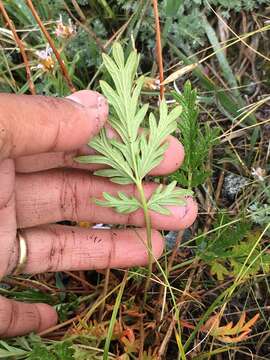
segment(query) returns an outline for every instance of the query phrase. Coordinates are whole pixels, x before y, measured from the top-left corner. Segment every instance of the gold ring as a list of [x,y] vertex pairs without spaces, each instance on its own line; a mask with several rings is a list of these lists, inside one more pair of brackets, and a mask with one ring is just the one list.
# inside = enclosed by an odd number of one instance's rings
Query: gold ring
[[18,258],[18,262],[16,267],[12,274],[15,275],[22,273],[26,263],[27,259],[27,244],[25,239],[22,235],[21,231],[18,228],[16,237],[18,241],[18,253],[19,251]]

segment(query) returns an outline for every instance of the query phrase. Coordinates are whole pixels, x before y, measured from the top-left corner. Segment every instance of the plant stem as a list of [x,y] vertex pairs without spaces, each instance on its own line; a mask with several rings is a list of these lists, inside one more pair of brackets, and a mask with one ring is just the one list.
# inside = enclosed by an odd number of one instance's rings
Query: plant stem
[[0,12],[3,16],[5,20],[13,35],[14,39],[20,50],[21,55],[23,59],[24,65],[25,63],[26,74],[29,86],[30,91],[32,95],[36,95],[35,87],[32,79],[30,66],[29,63],[28,58],[26,54],[25,48],[23,43],[19,36],[18,37],[17,31],[5,8],[3,1],[0,0]]
[[188,189],[192,189],[192,185],[191,187],[192,183],[192,171],[190,167],[189,166],[188,177]]
[[152,242],[151,231],[152,227],[151,226],[151,219],[150,217],[146,199],[142,184],[142,182],[136,183],[140,198],[143,211],[147,235],[147,240],[148,260],[148,275],[146,280],[144,298],[144,302],[146,302],[147,294],[148,288],[149,290],[151,276],[152,272],[152,265],[153,261],[152,250]]
[[128,278],[128,271],[125,271],[125,272],[115,303],[111,317],[110,321],[107,335],[104,347],[103,360],[108,360],[109,358],[109,349],[116,321],[117,316],[121,303],[122,298],[124,291]]
[[49,33],[45,27],[34,6],[32,2],[32,0],[26,0],[26,2],[33,15],[39,26],[41,31],[45,37],[53,51],[54,54],[60,66],[63,75],[66,81],[69,88],[72,93],[76,91],[76,89],[73,84],[65,64],[64,63],[61,57],[59,52],[56,47]]
[[160,99],[162,100],[164,96],[164,87],[163,83],[164,79],[163,68],[162,47],[161,42],[161,33],[159,19],[158,5],[158,1],[157,0],[153,0],[154,14],[155,19],[156,35],[156,48],[157,58],[159,70],[160,90]]
[[109,268],[105,270],[105,279],[103,288],[103,292],[104,300],[101,305],[99,311],[99,322],[101,323],[103,319],[104,312],[106,301],[106,296],[108,292],[109,281],[110,275],[110,268]]

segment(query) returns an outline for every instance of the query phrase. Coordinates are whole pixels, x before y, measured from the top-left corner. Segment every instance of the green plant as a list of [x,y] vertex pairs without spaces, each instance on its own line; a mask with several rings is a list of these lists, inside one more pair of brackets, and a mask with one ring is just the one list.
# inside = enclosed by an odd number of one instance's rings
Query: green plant
[[[160,0],[159,3],[161,21],[164,24],[163,29],[164,42],[166,43],[168,38],[177,44],[181,50],[188,52],[193,51],[199,47],[205,45],[207,38],[202,14],[210,15],[211,11],[208,4],[220,10],[220,14],[225,18],[229,18],[231,11],[237,12],[246,11],[254,11],[264,5],[268,4],[268,0],[207,0],[197,0],[193,1],[187,0]],[[153,16],[151,6],[149,6],[145,17],[141,24],[140,31],[140,39],[143,40],[144,45],[150,53],[154,43],[154,29],[149,22],[148,19]],[[134,13],[138,7],[138,1],[134,0],[117,0],[118,6],[115,4],[115,11],[122,9],[129,15]]]
[[[185,144],[186,157],[183,168],[168,178],[168,182],[176,180],[180,186],[192,188],[204,183],[214,169],[216,181],[210,187],[197,189],[200,212],[196,227],[179,234],[180,248],[167,252],[157,263],[151,278],[151,296],[147,297],[146,307],[141,306],[141,290],[146,284],[147,268],[129,269],[127,285],[121,295],[122,272],[118,270],[111,271],[107,287],[104,276],[93,271],[77,274],[89,282],[90,295],[87,284],[70,275],[15,277],[1,280],[0,295],[16,300],[31,302],[45,302],[54,306],[59,315],[59,328],[47,332],[40,338],[34,335],[5,339],[0,342],[0,359],[49,359],[102,360],[105,354],[110,359],[129,360],[142,357],[144,360],[190,358],[198,360],[214,358],[227,359],[248,358],[253,355],[263,358],[268,358],[269,313],[264,301],[270,296],[269,277],[270,194],[269,189],[269,123],[267,106],[269,81],[269,49],[265,40],[269,30],[267,0],[159,0],[159,10],[162,35],[164,73],[166,78],[178,73],[175,83],[179,88],[179,97],[185,97],[184,82],[188,77],[198,93],[191,102],[185,99],[179,119],[180,140]],[[125,51],[127,55],[134,44],[141,51],[139,70],[155,82],[157,74],[157,68],[154,60],[155,36],[152,1],[124,0],[111,1],[107,0],[32,0],[36,9],[60,54],[76,89],[91,89],[99,91],[99,82],[103,69],[101,52],[110,53],[111,42],[118,38],[122,44],[129,44]],[[53,67],[44,71],[38,54],[47,48],[47,42],[24,0],[2,0],[23,44],[28,58],[36,93],[51,96],[67,96],[70,92],[53,53]],[[4,19],[0,16],[0,88],[1,92],[29,93],[29,86],[23,62],[16,42]],[[228,199],[225,188],[231,173],[248,184],[237,197]],[[70,38],[57,37],[56,31],[60,13],[65,25],[73,24],[75,31]],[[153,109],[157,95],[157,88],[143,87],[142,100],[150,103]],[[240,332],[240,322],[245,330],[250,321],[254,323],[247,339]],[[221,130],[221,134],[210,134],[215,122]],[[124,206],[127,194],[123,185],[122,211],[130,208]],[[189,73],[181,71],[189,64],[198,64]],[[169,82],[164,90],[169,93],[173,87]],[[260,320],[254,324],[256,313],[260,313]],[[133,338],[126,335],[131,326]],[[218,137],[222,140],[220,145],[215,146]],[[147,117],[141,123],[147,128]],[[107,73],[103,78],[112,83]],[[248,320],[242,321],[246,313]]]
[[257,241],[259,234],[256,230],[252,230],[250,222],[247,222],[242,219],[238,222],[232,224],[230,216],[220,212],[214,224],[214,233],[206,239],[206,237],[199,238],[197,241],[197,254],[204,262],[210,266],[210,270],[213,276],[217,277],[218,280],[224,280],[224,278],[228,276],[237,277],[240,271],[244,272],[246,277],[257,274],[259,270],[268,271],[270,266],[270,254],[263,250],[261,244],[258,244],[254,250],[253,248]]
[[[266,225],[270,223],[270,185],[267,185],[267,181],[266,178],[260,180],[257,192],[258,192],[258,195],[254,197],[253,201],[249,207],[248,208],[249,213],[250,211],[252,221],[256,224],[258,224],[262,226],[268,226]],[[270,234],[270,232],[268,229],[268,234]]]
[[184,162],[180,169],[176,173],[172,175],[172,179],[175,180],[181,184],[190,188],[195,187],[205,182],[206,179],[210,174],[205,165],[209,152],[214,145],[218,143],[217,138],[220,129],[216,127],[211,128],[207,123],[201,129],[198,119],[199,115],[199,111],[197,103],[197,95],[196,90],[192,90],[191,84],[188,80],[184,86],[182,94],[174,92],[173,95],[175,99],[183,108],[178,125],[180,132],[180,139],[185,149],[186,153]]
[[96,163],[105,165],[110,168],[96,171],[95,175],[107,177],[113,182],[124,185],[129,184],[135,184],[139,194],[139,199],[128,196],[123,192],[119,192],[117,197],[104,192],[103,195],[105,200],[96,200],[97,205],[111,207],[120,213],[131,213],[142,207],[144,213],[145,223],[147,230],[147,242],[149,253],[149,262],[151,265],[151,222],[149,209],[168,216],[171,212],[165,207],[169,205],[181,205],[185,203],[183,196],[192,195],[190,190],[176,189],[176,180],[166,187],[159,185],[150,198],[146,199],[143,187],[143,180],[148,173],[160,163],[167,148],[166,137],[177,129],[177,119],[181,112],[181,107],[177,106],[169,113],[165,99],[161,101],[159,111],[159,123],[152,112],[149,116],[149,131],[140,131],[140,126],[146,118],[149,104],[139,105],[139,97],[144,81],[144,76],[139,77],[134,84],[139,62],[139,56],[136,51],[132,51],[126,61],[122,47],[119,43],[114,43],[112,50],[112,58],[107,55],[103,54],[104,64],[114,83],[114,88],[104,81],[100,82],[101,88],[111,107],[111,111],[109,123],[121,139],[109,139],[104,128],[96,138],[90,141],[89,145],[97,151],[99,155],[83,156],[76,159],[82,163]]
[[13,359],[44,360],[69,360],[76,358],[72,355],[75,353],[75,349],[73,349],[71,341],[67,341],[51,342],[47,343],[43,341],[39,336],[32,334],[27,337],[19,337],[15,338],[12,345],[10,345],[4,341],[0,341],[0,359]]

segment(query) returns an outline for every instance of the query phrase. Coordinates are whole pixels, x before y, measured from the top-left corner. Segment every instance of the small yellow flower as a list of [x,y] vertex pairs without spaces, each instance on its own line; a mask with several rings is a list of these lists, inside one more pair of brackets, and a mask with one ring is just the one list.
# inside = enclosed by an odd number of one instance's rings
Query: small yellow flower
[[39,63],[36,68],[38,69],[42,69],[44,72],[53,70],[55,65],[55,62],[52,56],[53,50],[52,52],[51,46],[50,48],[48,44],[45,50],[37,51],[36,54],[38,58]]

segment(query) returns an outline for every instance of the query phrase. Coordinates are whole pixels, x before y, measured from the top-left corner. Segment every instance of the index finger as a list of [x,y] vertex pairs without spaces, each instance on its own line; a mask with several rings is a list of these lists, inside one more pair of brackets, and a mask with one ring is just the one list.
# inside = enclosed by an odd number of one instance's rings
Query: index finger
[[52,151],[71,151],[77,149],[84,144],[88,142],[90,138],[96,135],[104,124],[108,114],[108,107],[106,99],[101,95],[95,92],[85,90],[75,93],[71,98],[67,99],[41,96],[6,94],[0,94],[0,160],[9,157],[15,158],[21,156]]
[[[80,163],[74,160],[77,156],[97,154],[87,145],[85,145],[76,151],[66,152],[53,152],[20,157],[16,159],[16,172],[27,173],[42,171],[57,168],[69,168],[82,169],[91,171],[95,171],[106,167],[100,164],[86,164]],[[184,149],[182,145],[178,140],[178,139],[170,135],[167,139],[168,146],[161,161],[148,175],[157,176],[166,175],[175,172],[182,164],[184,157]]]

